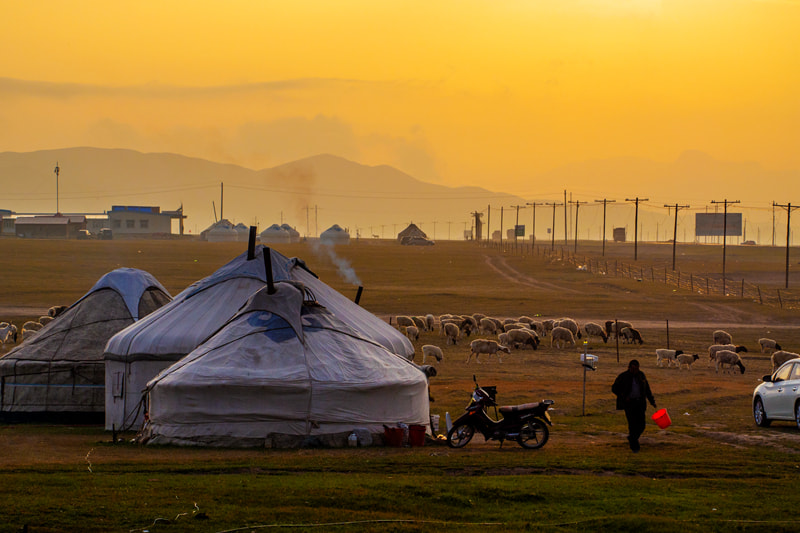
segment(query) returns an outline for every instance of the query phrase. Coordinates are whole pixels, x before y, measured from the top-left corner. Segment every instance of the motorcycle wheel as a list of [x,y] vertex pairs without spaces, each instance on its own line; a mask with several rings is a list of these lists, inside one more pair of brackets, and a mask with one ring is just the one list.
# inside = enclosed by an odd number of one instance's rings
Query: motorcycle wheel
[[523,425],[517,437],[517,441],[520,446],[527,449],[538,449],[545,445],[549,437],[549,430],[547,426],[544,422],[537,419],[531,419]]
[[447,436],[447,441],[449,447],[456,448],[461,448],[470,442],[473,436],[475,431],[474,427],[468,424],[461,424],[452,427]]

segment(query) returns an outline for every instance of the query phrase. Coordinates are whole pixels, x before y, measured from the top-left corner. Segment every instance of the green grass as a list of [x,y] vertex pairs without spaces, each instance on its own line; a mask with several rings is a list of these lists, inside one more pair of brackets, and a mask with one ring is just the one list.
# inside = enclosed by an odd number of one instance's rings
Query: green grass
[[[431,383],[432,413],[458,415],[468,400],[474,374],[481,383],[497,385],[499,402],[509,404],[551,398],[555,401],[550,441],[540,450],[527,452],[514,443],[485,443],[479,438],[460,451],[431,443],[421,448],[259,450],[144,447],[130,443],[131,433],[116,445],[99,426],[0,425],[0,531],[16,531],[26,523],[29,531],[255,531],[278,528],[305,531],[435,531],[447,527],[468,531],[796,531],[794,517],[797,498],[792,487],[800,469],[800,433],[789,422],[756,429],[749,410],[752,390],[771,365],[754,344],[757,337],[772,336],[793,352],[800,348],[798,313],[738,299],[697,295],[655,283],[579,272],[563,262],[464,243],[440,243],[433,247],[407,248],[385,241],[362,241],[335,251],[351,263],[365,288],[361,304],[381,316],[479,312],[501,316],[571,316],[583,320],[628,319],[641,327],[644,346],[590,342],[586,349],[600,357],[598,370],[585,375],[578,363],[580,348],[558,351],[544,344],[538,351],[518,350],[498,362],[465,365],[467,343],[446,347],[436,332],[423,334],[415,347],[428,343],[443,346],[445,357]],[[30,309],[19,316],[3,316],[16,322],[55,304],[69,304],[84,294],[101,275],[120,266],[147,269],[174,294],[211,273],[244,250],[244,245],[187,241],[31,241],[0,238],[0,307]],[[615,410],[609,385],[632,357],[640,359],[660,407],[667,407],[674,423],[665,431],[650,423],[642,439],[642,453],[632,454],[625,445],[625,417]],[[780,287],[785,257],[779,249],[729,246],[729,269]],[[745,375],[718,375],[705,363],[712,330],[722,324],[747,347]],[[338,277],[332,260],[300,244],[277,247],[283,255],[302,257],[323,280],[352,298],[357,288]],[[721,260],[720,246],[679,246],[679,268],[698,275],[715,271]],[[702,357],[690,372],[656,368],[654,350],[668,343]],[[639,245],[640,263],[671,266],[671,245]],[[608,244],[607,257],[632,259],[632,246]],[[506,263],[511,280],[491,268]],[[585,249],[599,257],[599,243]]]

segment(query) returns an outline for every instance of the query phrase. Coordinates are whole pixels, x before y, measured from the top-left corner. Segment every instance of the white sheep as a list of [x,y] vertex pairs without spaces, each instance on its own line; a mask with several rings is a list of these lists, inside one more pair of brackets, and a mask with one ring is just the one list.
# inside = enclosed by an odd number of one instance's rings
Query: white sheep
[[622,328],[628,327],[632,328],[633,326],[630,322],[619,320],[607,320],[604,324],[607,335],[611,338],[612,334],[614,338],[618,338],[617,331],[618,329],[621,333]]
[[40,322],[36,321],[27,321],[23,324],[22,329],[25,330],[37,331],[45,327]]
[[455,323],[451,322],[447,322],[444,329],[447,340],[447,345],[451,344],[456,345],[457,341],[460,336],[460,330],[459,326]]
[[453,324],[457,326],[463,321],[459,318],[445,318],[440,320],[440,336],[446,335],[446,326],[449,324]]
[[709,364],[716,359],[716,353],[722,350],[726,350],[733,351],[737,353],[744,352],[748,351],[746,347],[740,345],[738,346],[732,344],[728,344],[724,345],[715,344],[710,346],[708,350],[709,358]]
[[728,333],[722,330],[715,330],[713,333],[713,338],[714,344],[719,345],[732,344],[732,336]]
[[22,341],[24,341],[29,339],[33,337],[40,332],[37,330],[27,329],[23,328],[21,331],[21,335]]
[[428,331],[434,331],[435,321],[434,315],[429,313],[425,315],[425,319]]
[[554,327],[563,327],[570,330],[575,337],[579,338],[583,337],[582,336],[580,329],[576,321],[570,318],[563,318],[558,320],[554,323]]
[[535,331],[536,331],[538,335],[542,336],[546,336],[548,332],[543,323],[544,322],[538,321],[534,321],[530,324],[530,328]]
[[482,318],[479,322],[479,327],[478,329],[479,333],[486,335],[491,334],[497,334],[497,325],[494,321],[489,318]]
[[423,353],[422,361],[423,365],[425,362],[427,357],[434,357],[440,363],[443,359],[443,352],[441,348],[437,346],[427,344],[422,346],[422,355]]
[[730,350],[720,350],[716,352],[716,360],[715,369],[718,374],[721,368],[725,369],[724,365],[730,365],[730,370],[732,371],[734,366],[738,366],[742,375],[745,371],[745,368],[738,353]]
[[12,324],[6,322],[2,322],[6,325],[0,325],[0,344],[6,343],[10,341],[8,340],[13,340],[14,333],[16,333],[16,327]]
[[631,343],[638,342],[640,345],[644,343],[640,333],[637,329],[630,327],[626,326],[620,330],[620,334],[622,338],[625,343]]
[[395,323],[399,329],[410,326],[415,326],[414,321],[408,316],[401,315],[395,317]]
[[498,362],[502,363],[499,352],[504,352],[510,354],[510,349],[506,346],[499,344],[497,341],[485,339],[475,339],[470,344],[470,349],[471,351],[465,363],[468,364],[473,355],[475,356],[476,362],[480,364],[479,357],[480,354],[495,355],[498,357]]
[[783,364],[791,359],[800,358],[800,354],[795,353],[781,350],[773,353],[771,357],[772,368],[772,372],[774,372]]
[[530,329],[525,324],[513,322],[514,323],[508,323],[504,324],[503,329],[506,332],[517,329]]
[[689,370],[691,370],[691,367],[694,362],[700,358],[697,354],[681,354],[676,356],[676,360],[678,365],[679,370],[685,366]]
[[419,338],[419,328],[415,326],[407,326],[405,329],[405,333],[409,340],[413,341],[417,341]]
[[414,323],[413,325],[418,328],[419,331],[427,331],[427,323],[425,318],[421,316],[412,316],[410,317]]
[[48,315],[54,318],[56,317],[68,309],[68,306],[62,305],[56,305],[58,306],[53,306],[48,309]]
[[507,346],[511,344],[508,335],[508,333],[504,332],[498,334],[498,340],[499,344]]
[[559,349],[566,347],[567,344],[571,344],[572,346],[576,346],[576,342],[574,336],[570,330],[564,327],[554,327],[551,333],[551,347],[554,346]]
[[603,327],[596,323],[592,322],[588,322],[584,324],[584,331],[586,332],[587,338],[594,336],[600,337],[606,344],[608,340],[608,336]]
[[44,315],[46,316],[40,316],[37,321],[43,325],[46,325],[55,318],[48,315]]
[[685,353],[681,350],[677,350],[661,348],[656,350],[656,354],[657,358],[656,362],[658,367],[663,367],[662,363],[666,361],[668,367],[675,366],[679,366],[676,357]]
[[761,348],[761,353],[765,353],[766,350],[781,351],[782,349],[781,347],[775,340],[767,338],[759,338],[758,342]]
[[539,344],[539,338],[533,330],[523,329],[514,329],[506,332],[508,341],[508,344],[512,345],[516,348],[527,345],[536,350]]
[[554,327],[555,322],[556,321],[552,319],[548,319],[543,321],[542,321],[545,331],[545,335],[546,335],[550,334],[555,326]]

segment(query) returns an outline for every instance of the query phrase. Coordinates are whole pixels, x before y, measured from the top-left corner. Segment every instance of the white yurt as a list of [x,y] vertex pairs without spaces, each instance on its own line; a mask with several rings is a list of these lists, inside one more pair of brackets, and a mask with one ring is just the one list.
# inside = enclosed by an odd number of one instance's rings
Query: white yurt
[[290,236],[290,243],[296,243],[300,242],[301,238],[300,233],[294,228],[289,225],[284,223],[280,227],[288,232]]
[[317,446],[345,446],[349,434],[357,430],[378,436],[386,425],[406,424],[429,425],[429,395],[426,375],[413,363],[388,351],[382,346],[361,336],[329,310],[311,299],[312,295],[298,282],[277,282],[273,293],[265,286],[251,297],[243,308],[212,337],[181,360],[162,372],[147,385],[149,418],[141,434],[142,441],[157,444],[277,447]]
[[149,273],[131,268],[119,268],[105,275],[82,297],[31,337],[0,359],[0,378],[2,382],[0,404],[2,413],[12,418],[52,418],[58,421],[76,419],[90,421],[103,419],[105,378],[103,352],[107,341],[116,333],[169,302],[171,298],[167,290]]
[[382,345],[389,351],[405,358],[413,358],[414,348],[410,341],[395,328],[322,282],[297,258],[290,259],[259,244],[250,252],[243,253],[206,278],[196,282],[176,296],[169,304],[111,338],[105,348],[106,383],[120,383],[123,395],[111,397],[107,388],[106,405],[106,429],[126,429],[140,427],[143,417],[141,406],[142,394],[147,382],[160,372],[188,354],[226,323],[256,291],[265,286],[267,280],[264,253],[267,249],[274,281],[290,280],[299,281],[312,293],[318,302],[361,335]]
[[237,240],[240,242],[248,242],[249,238],[250,228],[243,223],[238,223],[233,229],[237,232]]
[[235,242],[239,240],[239,235],[232,223],[225,219],[222,219],[206,232],[206,240],[209,242]]
[[348,232],[335,223],[333,226],[321,233],[319,238],[321,243],[328,244],[349,244],[350,240],[350,236]]
[[277,224],[273,224],[264,230],[259,234],[259,239],[262,244],[287,244],[291,242],[291,234],[286,230]]

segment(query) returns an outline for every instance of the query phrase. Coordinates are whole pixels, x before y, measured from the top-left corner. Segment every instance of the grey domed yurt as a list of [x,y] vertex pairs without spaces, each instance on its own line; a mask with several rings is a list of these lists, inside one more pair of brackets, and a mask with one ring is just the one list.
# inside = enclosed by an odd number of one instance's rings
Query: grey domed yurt
[[319,238],[320,242],[327,244],[349,244],[351,235],[337,224],[335,224],[328,229],[322,232]]
[[277,224],[273,224],[264,230],[259,234],[259,239],[262,244],[287,244],[291,242],[291,236],[289,232]]
[[292,227],[288,224],[284,223],[280,227],[288,232],[290,236],[290,243],[297,243],[301,241],[300,233],[296,229]]
[[158,444],[277,447],[315,446],[344,446],[350,433],[361,430],[375,436],[383,432],[383,426],[399,423],[425,425],[429,424],[429,400],[427,379],[423,371],[407,359],[388,352],[382,345],[361,336],[329,310],[317,303],[301,283],[286,281],[262,288],[219,331],[185,357],[162,372],[147,384],[148,418],[140,435],[141,441]]
[[105,379],[103,353],[107,341],[116,333],[170,301],[171,297],[166,289],[149,273],[131,268],[120,268],[106,274],[82,297],[31,337],[0,359],[0,412],[5,419],[43,419],[67,422],[71,421],[102,422],[104,410],[104,389]]
[[237,233],[237,240],[240,242],[248,242],[250,230],[249,227],[242,223],[238,223],[234,228]]
[[299,281],[314,295],[316,300],[359,334],[380,344],[390,351],[407,359],[413,357],[414,347],[408,339],[388,323],[353,302],[321,281],[297,258],[290,259],[262,245],[258,245],[237,257],[206,278],[196,282],[181,292],[167,305],[111,338],[105,348],[106,383],[119,385],[106,388],[106,429],[127,429],[140,427],[143,417],[141,406],[142,394],[148,381],[160,372],[188,354],[226,323],[256,291],[264,287],[267,281],[264,253],[268,251],[274,281],[290,280]]

